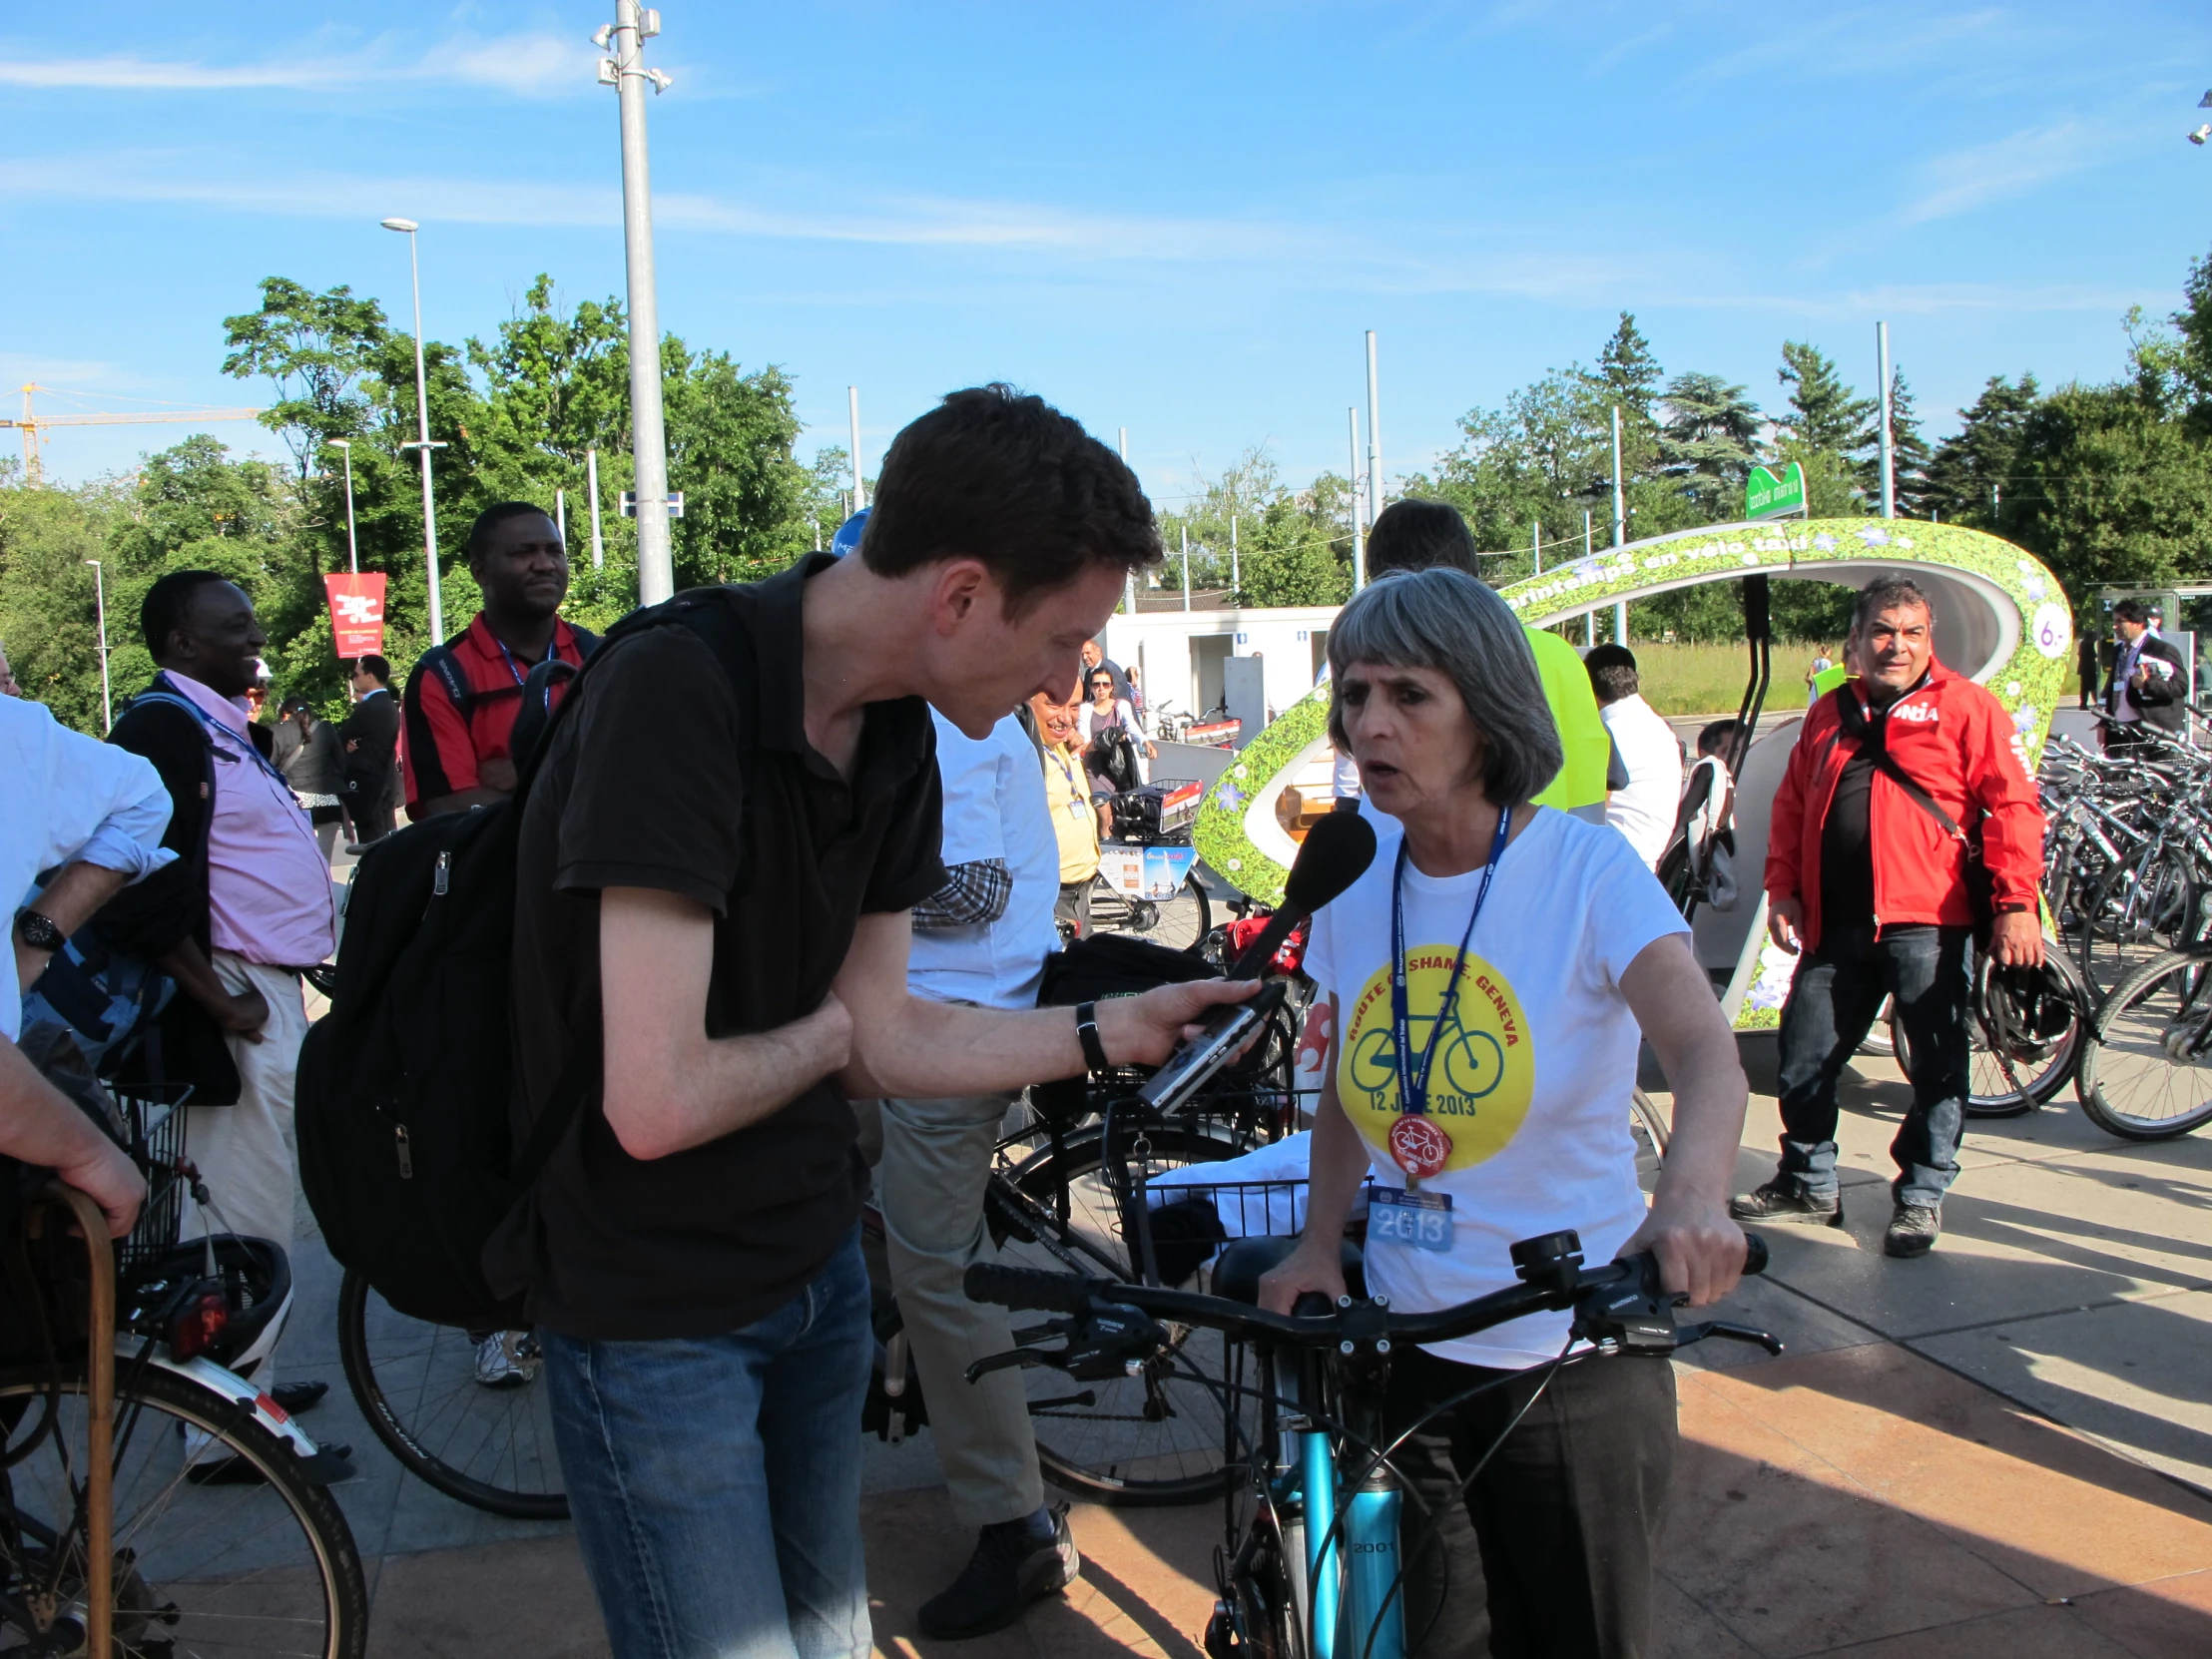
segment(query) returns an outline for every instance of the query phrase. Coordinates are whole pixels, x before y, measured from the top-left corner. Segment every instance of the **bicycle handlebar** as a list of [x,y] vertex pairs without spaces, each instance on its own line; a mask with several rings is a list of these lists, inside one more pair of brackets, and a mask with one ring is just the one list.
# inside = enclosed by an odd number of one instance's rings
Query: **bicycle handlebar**
[[[1122,1284],[993,1263],[975,1263],[968,1268],[963,1283],[969,1300],[1022,1309],[1085,1315],[1096,1304],[1133,1307],[1145,1314],[1214,1329],[1241,1340],[1274,1339],[1299,1346],[1335,1348],[1345,1337],[1341,1310],[1320,1316],[1279,1315],[1222,1298],[1166,1288]],[[1525,1282],[1447,1309],[1412,1314],[1386,1313],[1375,1334],[1423,1344],[1453,1340],[1538,1312],[1568,1310],[1584,1292],[1649,1277],[1657,1288],[1657,1259],[1641,1253],[1595,1268],[1578,1268],[1570,1282],[1562,1273],[1549,1283]],[[1762,1237],[1746,1233],[1745,1275],[1764,1273],[1770,1257]]]

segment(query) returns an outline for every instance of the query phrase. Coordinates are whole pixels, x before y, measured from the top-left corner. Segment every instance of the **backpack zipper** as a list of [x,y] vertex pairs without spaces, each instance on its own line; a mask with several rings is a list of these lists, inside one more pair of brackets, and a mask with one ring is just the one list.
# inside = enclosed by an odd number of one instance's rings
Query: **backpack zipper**
[[433,889],[433,896],[444,896],[448,893],[450,865],[450,852],[441,850],[437,856],[434,868]]
[[402,1180],[412,1180],[412,1167],[411,1152],[407,1128],[404,1124],[397,1124],[394,1129],[399,1172]]

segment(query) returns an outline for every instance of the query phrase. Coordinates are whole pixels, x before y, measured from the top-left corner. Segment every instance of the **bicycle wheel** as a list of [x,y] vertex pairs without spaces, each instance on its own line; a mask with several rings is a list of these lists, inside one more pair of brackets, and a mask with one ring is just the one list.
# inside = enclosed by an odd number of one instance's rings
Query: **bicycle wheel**
[[[238,1659],[285,1654],[358,1659],[367,1643],[366,1589],[356,1545],[332,1495],[302,1475],[291,1444],[213,1391],[150,1366],[134,1378],[128,1361],[119,1360],[114,1438],[114,1652],[139,1659],[191,1654]],[[59,1616],[82,1621],[85,1536],[77,1512],[85,1457],[86,1380],[63,1375],[53,1430],[0,1475],[0,1567],[16,1608],[51,1600]],[[0,1373],[0,1417],[11,1439],[40,1432],[51,1376],[42,1369]],[[209,1435],[202,1462],[237,1454],[263,1475],[262,1484],[197,1485],[188,1481],[184,1431]],[[82,1652],[81,1646],[45,1646],[0,1607],[0,1650]]]
[[2164,951],[2191,942],[2202,905],[2200,889],[2186,855],[2174,848],[2146,868],[2130,861],[2108,870],[2086,907],[2087,919],[2078,936],[2077,953],[2082,979],[2094,994],[2103,995],[2134,967]]
[[[1968,1014],[1968,1091],[1963,1110],[1968,1117],[1999,1118],[2021,1115],[2053,1099],[2074,1077],[2082,1055],[2089,1023],[2090,998],[2073,967],[2046,942],[2043,974],[2050,993],[2069,1001],[2073,1013],[2064,1029],[2047,1036],[2029,1035],[2016,1039],[2011,1050],[2012,1069],[2022,1087],[2015,1091],[1979,1017]],[[1890,1032],[1898,1065],[1910,1076],[1911,1054],[1904,1027],[1893,1011]],[[1979,981],[1979,957],[1974,958],[1975,983]]]
[[372,1430],[405,1468],[444,1494],[491,1513],[522,1519],[561,1519],[570,1514],[553,1442],[549,1397],[529,1332],[500,1332],[501,1352],[486,1368],[499,1385],[478,1382],[477,1339],[456,1328],[428,1324],[395,1312],[356,1272],[345,1272],[338,1297],[338,1335],[342,1368],[352,1395]]
[[2076,1092],[2086,1117],[2107,1132],[2123,1138],[2148,1141],[2175,1138],[2212,1121],[2212,1057],[2206,1054],[2207,1027],[2212,1025],[2212,1001],[2201,951],[2173,951],[2143,964],[2121,981],[2098,1011],[2082,1050]]
[[[1025,1372],[1041,1468],[1056,1485],[1107,1504],[1141,1506],[1195,1502],[1220,1495],[1226,1475],[1231,1419],[1225,1341],[1218,1333],[1171,1325],[1174,1343],[1142,1376],[1076,1385],[1061,1374],[1040,1368]],[[986,1196],[986,1209],[1004,1261],[1054,1272],[1083,1271],[1129,1281],[1140,1277],[1120,1205],[1102,1161],[1102,1135],[1095,1127],[1064,1141],[1059,1158],[1048,1148],[1024,1159]],[[1173,1168],[1223,1161],[1250,1148],[1171,1124],[1148,1130],[1141,1165],[1149,1177]],[[1240,1446],[1250,1433],[1251,1401],[1239,1394],[1236,1412]]]
[[1633,1090],[1631,1098],[1630,1129],[1636,1145],[1637,1171],[1641,1181],[1655,1176],[1662,1166],[1671,1132],[1671,1121],[1643,1089]]
[[1134,897],[1111,886],[1102,875],[1094,877],[1090,895],[1091,919],[1093,930],[1134,935],[1175,950],[1194,950],[1203,943],[1212,927],[1210,902],[1194,871],[1187,876],[1172,899],[1154,900]]

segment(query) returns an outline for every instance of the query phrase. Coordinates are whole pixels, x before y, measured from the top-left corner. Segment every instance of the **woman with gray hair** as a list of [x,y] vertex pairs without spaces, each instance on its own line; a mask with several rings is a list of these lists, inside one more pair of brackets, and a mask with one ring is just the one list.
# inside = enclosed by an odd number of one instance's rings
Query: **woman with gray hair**
[[[1366,875],[1316,916],[1305,964],[1331,1007],[1332,1052],[1314,1132],[1307,1232],[1295,1253],[1262,1283],[1263,1306],[1287,1312],[1302,1292],[1345,1293],[1338,1244],[1357,1192],[1369,1180],[1367,1288],[1399,1312],[1443,1309],[1514,1284],[1511,1242],[1573,1228],[1589,1261],[1650,1250],[1671,1289],[1708,1304],[1735,1288],[1746,1243],[1725,1209],[1747,1097],[1732,1035],[1688,946],[1683,918],[1619,831],[1528,804],[1561,766],[1561,747],[1522,628],[1491,589],[1453,569],[1380,579],[1345,607],[1330,635],[1333,740],[1357,760],[1380,847]],[[1649,1640],[1651,1570],[1677,1439],[1671,1367],[1635,1359],[1552,1367],[1571,1341],[1563,1314],[1534,1316],[1473,1337],[1392,1356],[1389,1407],[1407,1490],[1406,1627],[1420,1654],[1640,1654]],[[1647,1214],[1626,1123],[1642,1035],[1649,1039],[1674,1089],[1674,1137]]]

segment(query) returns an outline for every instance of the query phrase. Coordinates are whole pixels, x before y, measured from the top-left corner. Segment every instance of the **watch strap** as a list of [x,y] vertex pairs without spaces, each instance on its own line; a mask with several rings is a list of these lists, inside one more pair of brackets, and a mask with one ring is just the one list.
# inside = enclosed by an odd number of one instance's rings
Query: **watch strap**
[[1105,1050],[1096,1025],[1096,1002],[1086,1000],[1075,1007],[1076,1029],[1088,1069],[1095,1073],[1113,1069]]

